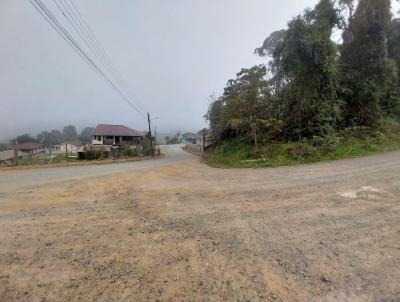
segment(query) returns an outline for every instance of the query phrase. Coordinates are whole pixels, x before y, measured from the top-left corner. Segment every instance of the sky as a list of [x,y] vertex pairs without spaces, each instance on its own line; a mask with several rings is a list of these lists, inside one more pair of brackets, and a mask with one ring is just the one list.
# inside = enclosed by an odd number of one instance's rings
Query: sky
[[[210,94],[220,95],[227,81],[243,68],[266,62],[265,58],[260,58],[252,53],[271,32],[284,28],[289,20],[305,8],[314,6],[318,0],[107,0],[72,0],[125,80],[130,99],[145,112],[150,112],[158,132],[195,131],[207,126],[203,116],[208,107]],[[99,123],[122,124],[144,131],[147,126],[145,117],[134,110],[92,70],[54,30],[33,7],[28,0],[0,0],[0,141],[24,133],[36,134],[42,130],[60,129],[65,125],[74,124],[80,130],[86,126],[94,126]],[[77,34],[55,5],[54,0],[42,0],[84,49],[93,57]]]

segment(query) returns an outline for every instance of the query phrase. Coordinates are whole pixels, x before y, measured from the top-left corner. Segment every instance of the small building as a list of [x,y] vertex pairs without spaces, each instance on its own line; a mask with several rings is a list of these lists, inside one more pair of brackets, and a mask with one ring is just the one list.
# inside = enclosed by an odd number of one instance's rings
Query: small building
[[57,146],[59,146],[59,150],[64,153],[67,151],[69,152],[67,153],[74,153],[74,154],[78,152],[79,147],[73,144],[67,143],[62,143]]
[[[4,165],[9,166],[14,164],[14,150],[6,150],[0,152],[0,165]],[[24,159],[29,155],[23,152],[19,151],[17,153],[17,164],[22,164]]]
[[19,150],[30,155],[34,155],[42,153],[46,152],[45,151],[45,149],[43,145],[39,143],[29,142],[25,142],[27,143],[21,143],[17,145],[18,150]]
[[123,125],[118,125],[98,124],[91,134],[92,145],[122,145],[124,144],[132,146],[136,146],[140,145],[144,134],[138,130],[132,129]]
[[69,154],[76,154],[78,151],[79,147],[73,144],[69,143],[60,143],[62,144],[54,145],[50,145],[46,147],[46,152],[52,154],[65,154],[66,150],[67,150]]

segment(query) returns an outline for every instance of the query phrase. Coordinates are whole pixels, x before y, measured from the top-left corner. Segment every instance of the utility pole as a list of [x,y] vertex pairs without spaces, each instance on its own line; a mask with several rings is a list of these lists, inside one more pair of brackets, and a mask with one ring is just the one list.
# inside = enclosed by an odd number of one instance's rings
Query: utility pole
[[153,148],[152,137],[151,128],[150,119],[150,115],[151,114],[147,113],[148,121],[149,134],[150,144],[151,155],[153,156]]
[[13,162],[14,166],[18,165],[18,143],[17,140],[14,144],[14,151]]

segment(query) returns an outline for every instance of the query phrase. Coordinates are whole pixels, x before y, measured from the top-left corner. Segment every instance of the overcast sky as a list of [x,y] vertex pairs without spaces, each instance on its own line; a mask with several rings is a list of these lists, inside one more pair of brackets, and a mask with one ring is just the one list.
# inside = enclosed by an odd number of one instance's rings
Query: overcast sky
[[[122,0],[72,0],[75,4],[123,76],[134,95],[133,100],[141,103],[143,108],[159,119],[154,121],[158,131],[196,131],[207,125],[202,117],[208,106],[208,96],[213,93],[220,95],[228,79],[233,77],[242,68],[266,62],[252,53],[272,31],[284,28],[289,19],[300,12],[306,7],[315,5],[317,0]],[[57,34],[32,6],[28,0],[0,0],[0,140],[25,132],[36,134],[39,130],[59,128],[67,124],[74,124],[80,129],[85,126],[94,126],[98,123],[123,124],[142,130],[146,129],[145,119],[132,109],[109,87],[99,77]],[[68,28],[80,44],[84,45],[51,0],[42,0]]]

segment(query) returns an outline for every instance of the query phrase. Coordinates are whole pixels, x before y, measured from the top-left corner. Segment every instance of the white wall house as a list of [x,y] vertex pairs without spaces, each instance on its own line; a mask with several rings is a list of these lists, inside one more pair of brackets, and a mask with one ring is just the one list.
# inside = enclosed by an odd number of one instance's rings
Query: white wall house
[[121,125],[116,125],[99,124],[92,132],[91,136],[92,140],[92,145],[118,145],[122,144],[133,145],[140,145],[143,135],[143,133],[137,130],[129,128],[125,126]]

